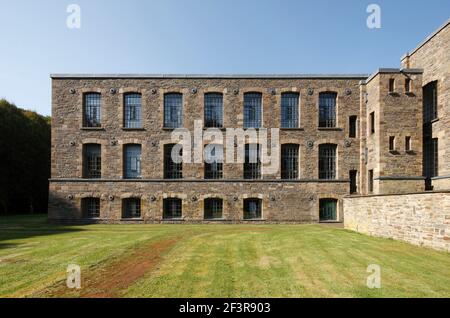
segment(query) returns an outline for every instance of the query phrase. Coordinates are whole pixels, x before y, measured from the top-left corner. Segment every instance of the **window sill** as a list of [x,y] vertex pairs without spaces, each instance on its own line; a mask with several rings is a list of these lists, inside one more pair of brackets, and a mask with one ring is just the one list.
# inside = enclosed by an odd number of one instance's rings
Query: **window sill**
[[399,151],[395,150],[389,150],[389,153],[393,155],[398,155],[401,153]]
[[318,130],[321,131],[341,131],[345,130],[343,128],[335,127],[318,127]]
[[145,131],[145,128],[134,128],[122,127],[122,130],[125,131]]
[[342,223],[341,221],[335,220],[320,220],[319,223],[327,224],[328,223],[334,224],[337,223]]
[[413,150],[406,150],[406,152],[405,150],[406,154],[410,155],[414,155],[417,153]]
[[205,218],[204,221],[224,221],[227,219],[223,218],[208,218],[210,219]]
[[406,95],[410,97],[414,97],[416,95],[412,92],[405,92],[405,96]]
[[243,219],[243,221],[266,221],[266,219],[258,218],[254,218],[250,219]]
[[167,131],[172,131],[176,129],[188,129],[184,127],[162,127],[162,130]]
[[304,128],[300,127],[294,127],[290,128],[286,127],[281,127],[280,130],[289,131],[304,131]]
[[90,131],[92,130],[93,131],[97,131],[106,130],[102,127],[82,127],[79,129],[83,130]]
[[124,221],[142,221],[145,219],[141,218],[122,218],[119,220]]
[[224,127],[208,127],[204,126],[203,129],[204,130],[213,129],[217,129],[222,131],[226,131],[226,128]]
[[184,219],[182,218],[163,218],[162,221],[184,221]]
[[436,118],[432,120],[431,119],[430,123],[434,123],[439,121],[439,118]]
[[400,96],[400,94],[396,92],[388,92],[388,95],[391,96],[396,97]]

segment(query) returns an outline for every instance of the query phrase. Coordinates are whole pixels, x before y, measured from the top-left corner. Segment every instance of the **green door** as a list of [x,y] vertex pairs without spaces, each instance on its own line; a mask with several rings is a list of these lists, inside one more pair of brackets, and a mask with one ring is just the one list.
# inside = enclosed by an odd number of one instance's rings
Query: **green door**
[[320,221],[336,221],[337,219],[337,200],[335,199],[321,199],[320,202]]

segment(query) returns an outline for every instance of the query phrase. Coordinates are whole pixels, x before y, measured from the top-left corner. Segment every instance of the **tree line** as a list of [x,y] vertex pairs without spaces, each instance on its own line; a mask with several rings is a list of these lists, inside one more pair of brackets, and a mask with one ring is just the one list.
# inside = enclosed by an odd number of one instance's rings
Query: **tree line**
[[51,117],[39,115],[35,112],[21,109],[4,99],[0,99],[0,214],[46,213],[48,200],[48,180],[50,176],[51,141]]

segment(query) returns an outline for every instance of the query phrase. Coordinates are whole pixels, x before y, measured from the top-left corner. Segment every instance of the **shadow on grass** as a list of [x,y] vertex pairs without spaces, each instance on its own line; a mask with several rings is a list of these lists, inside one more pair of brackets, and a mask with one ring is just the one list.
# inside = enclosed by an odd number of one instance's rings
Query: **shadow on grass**
[[42,214],[38,215],[26,215],[4,216],[0,216],[0,249],[4,249],[16,247],[22,243],[8,242],[2,242],[5,241],[18,240],[32,237],[53,235],[58,234],[83,231],[81,228],[70,226],[47,224],[47,214]]

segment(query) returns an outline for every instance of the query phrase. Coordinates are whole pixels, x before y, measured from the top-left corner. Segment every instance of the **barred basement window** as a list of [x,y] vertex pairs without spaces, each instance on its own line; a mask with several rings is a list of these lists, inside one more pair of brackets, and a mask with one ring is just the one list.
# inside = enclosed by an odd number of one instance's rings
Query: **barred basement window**
[[351,170],[349,171],[350,189],[350,194],[353,194],[358,192],[357,183],[357,170]]
[[222,122],[223,112],[223,95],[220,93],[208,93],[204,95],[204,118],[205,122],[204,127],[214,127],[219,128],[223,126],[223,120]]
[[164,95],[164,128],[182,128],[182,93],[168,93]]
[[295,128],[299,127],[299,110],[298,112],[299,104],[299,93],[283,93],[281,96],[281,128]]
[[245,144],[245,151],[244,174],[244,179],[261,179],[261,146],[258,144]]
[[438,96],[437,95],[437,81],[435,81],[430,83],[423,87],[423,105],[424,123],[429,123],[434,120],[438,118],[437,105]]
[[141,199],[137,198],[126,198],[128,199],[123,199],[122,204],[122,218],[126,219],[129,218],[140,218],[141,216]]
[[101,93],[86,93],[84,94],[83,117],[83,127],[101,127]]
[[84,144],[83,147],[83,178],[101,178],[101,145],[97,144]]
[[261,128],[262,106],[262,93],[252,92],[254,93],[244,93],[244,128]]
[[141,128],[141,94],[135,93],[130,93],[125,95],[124,96],[124,128]]
[[319,203],[319,207],[320,211],[319,216],[320,221],[336,221],[337,219],[337,200],[335,199],[320,199]]
[[337,146],[333,144],[323,144],[319,146],[319,179],[336,179],[336,150]]
[[99,218],[100,216],[100,198],[96,198],[90,197],[88,198],[83,198],[81,201],[81,205],[83,218]]
[[167,198],[163,200],[163,218],[166,219],[170,219],[181,218],[182,216],[182,200],[177,198]]
[[244,219],[261,219],[262,215],[262,200],[257,198],[250,198],[248,199],[244,199]]
[[368,173],[368,191],[369,193],[373,193],[374,189],[374,172],[373,170],[369,170]]
[[204,218],[207,219],[222,219],[223,200],[219,198],[209,198],[204,200]]
[[319,93],[319,127],[336,127],[336,105],[337,93],[331,92],[324,93]]
[[[172,158],[172,149],[174,148],[175,144],[167,144],[165,145],[164,146],[164,178],[167,179],[181,179],[182,177],[182,161],[181,163],[182,155],[182,150],[181,148],[178,154],[181,157],[177,158]],[[176,162],[179,161],[181,162]]]
[[223,146],[215,144],[210,144],[205,146],[204,155],[205,164],[204,165],[204,179],[219,179],[223,178]]
[[136,179],[141,177],[141,145],[135,144],[128,144],[124,146],[124,178],[131,179]]
[[281,147],[281,179],[297,179],[299,176],[299,146],[296,144],[283,144]]
[[349,138],[356,138],[357,134],[357,116],[350,116],[349,119]]

